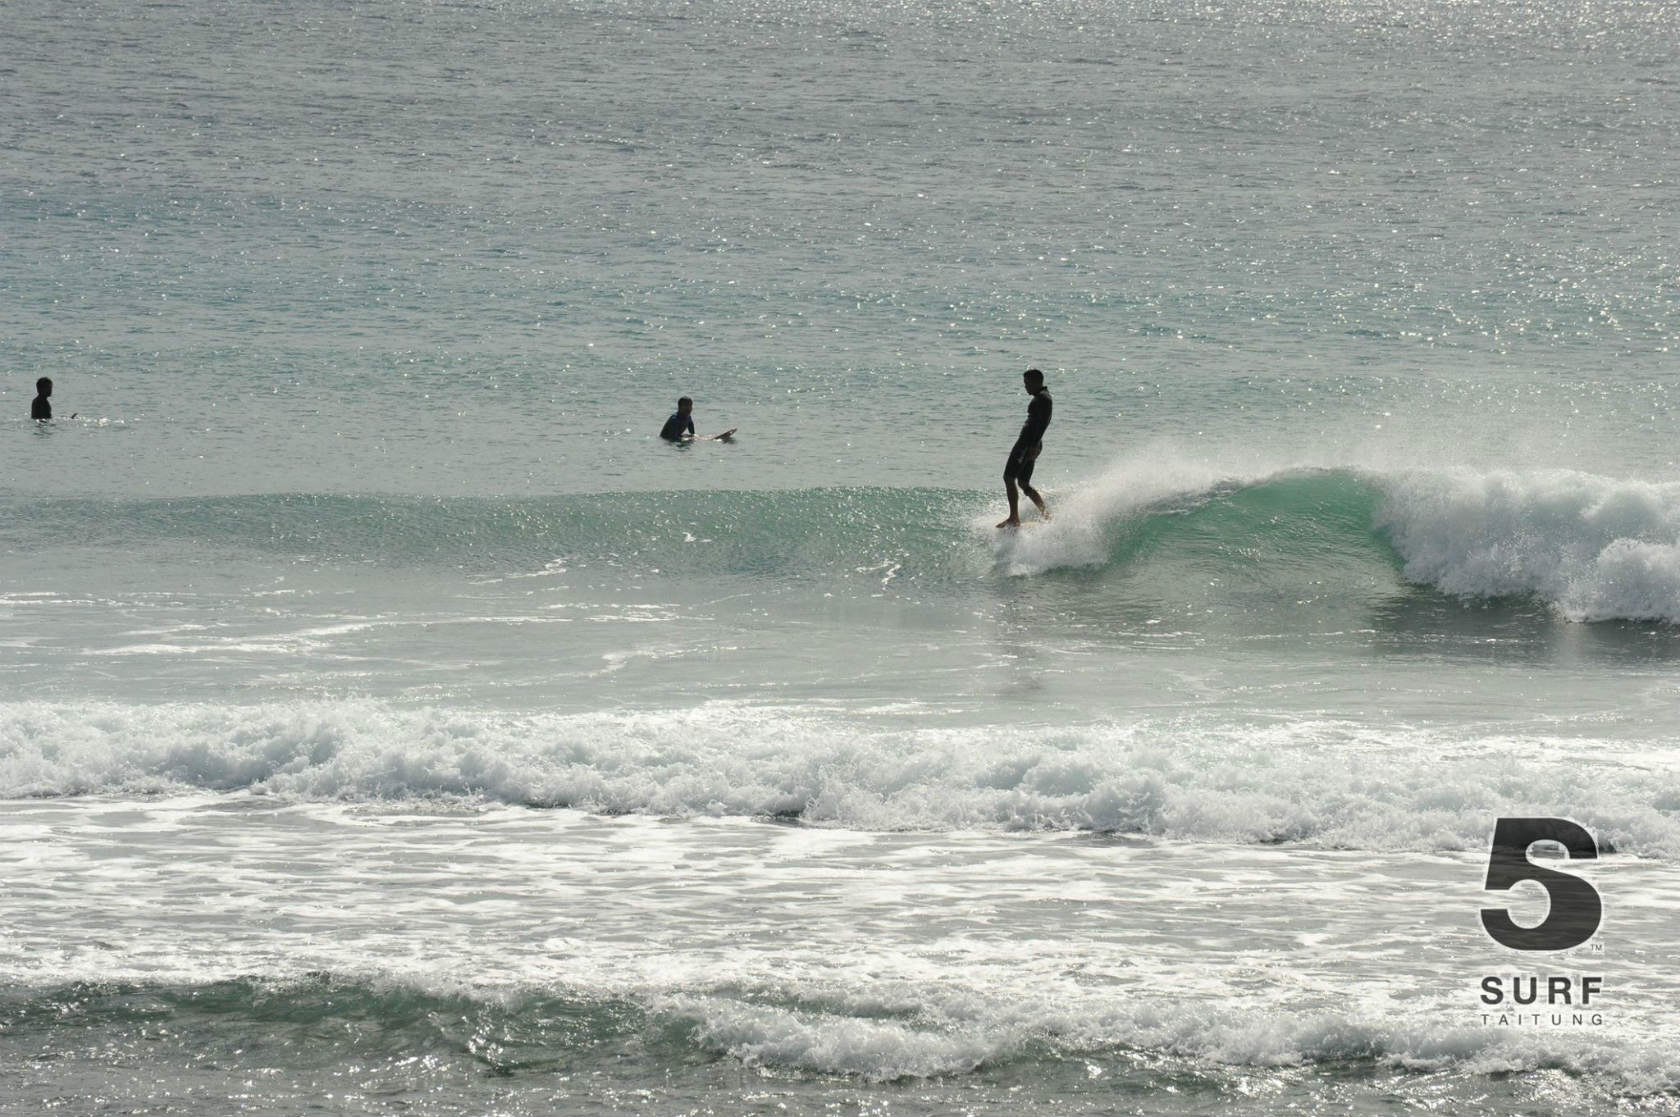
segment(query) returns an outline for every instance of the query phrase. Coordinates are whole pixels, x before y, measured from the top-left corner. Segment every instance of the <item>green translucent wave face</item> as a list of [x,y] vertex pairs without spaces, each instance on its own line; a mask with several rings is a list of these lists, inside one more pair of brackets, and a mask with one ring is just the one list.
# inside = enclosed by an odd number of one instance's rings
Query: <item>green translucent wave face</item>
[[[974,564],[952,556],[991,541],[976,526],[997,501],[993,494],[930,488],[838,488],[772,491],[644,492],[521,499],[373,497],[303,494],[117,501],[75,499],[27,502],[3,531],[15,546],[187,544],[280,556],[389,565],[506,564],[541,558],[608,564],[643,573],[823,574],[841,572],[875,557],[903,561],[916,576],[959,577],[972,573]],[[1241,570],[1271,558],[1297,563],[1360,552],[1382,556],[1382,544],[1370,527],[1377,491],[1351,472],[1289,473],[1256,483],[1222,485],[1078,523],[1080,533],[1098,532],[1105,542],[1101,553],[1051,564],[1057,566],[1124,566],[1164,556]]]

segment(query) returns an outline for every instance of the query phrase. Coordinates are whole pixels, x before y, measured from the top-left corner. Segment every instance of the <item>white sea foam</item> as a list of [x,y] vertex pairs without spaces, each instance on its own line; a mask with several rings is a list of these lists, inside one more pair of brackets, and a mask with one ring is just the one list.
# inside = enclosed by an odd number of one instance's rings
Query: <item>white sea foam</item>
[[1465,849],[1484,844],[1489,817],[1551,811],[1561,802],[1619,849],[1657,856],[1680,854],[1680,824],[1672,812],[1673,769],[1649,753],[1618,754],[1616,742],[1488,734],[1479,730],[1384,729],[1333,719],[1249,726],[1191,715],[1059,725],[904,728],[901,722],[879,725],[855,714],[718,702],[689,710],[504,715],[350,701],[241,705],[0,704],[0,794],[9,797],[161,792],[185,789],[236,790],[307,800],[421,800],[438,797],[677,816],[797,815],[809,822],[859,829],[1089,829],[1218,842],[1293,842],[1368,849]]
[[332,981],[350,994],[396,987],[495,1003],[527,1039],[554,1024],[554,1002],[636,1008],[662,1038],[771,1071],[833,1073],[870,1081],[940,1078],[989,1067],[1064,1074],[1068,1058],[1123,1072],[1138,1061],[1207,1076],[1348,1063],[1449,1074],[1560,1069],[1595,1077],[1595,1088],[1636,1094],[1673,1090],[1675,980],[1659,963],[1672,919],[1664,864],[1627,858],[1598,866],[1606,895],[1615,898],[1607,953],[1551,962],[1570,970],[1584,962],[1606,977],[1606,1023],[1589,1028],[1507,1028],[1481,1023],[1476,976],[1507,962],[1475,924],[1486,852],[1442,855],[1325,852],[985,833],[879,834],[701,818],[683,823],[516,810],[398,811],[332,804],[277,804],[199,794],[143,802],[91,800],[20,803],[0,818],[7,873],[22,885],[0,894],[0,921],[21,929],[18,949],[0,952],[0,979],[44,991],[70,983],[192,986],[211,981]]
[[1404,560],[1406,577],[1464,597],[1538,594],[1572,619],[1588,621],[1618,618],[1680,622],[1680,484],[1620,480],[1566,471],[1482,474],[1459,471],[1404,474],[1384,482],[1386,499],[1378,520]]
[[1458,1070],[1498,1075],[1547,1068],[1609,1077],[1620,1091],[1633,1095],[1673,1093],[1680,1085],[1670,1043],[1556,1028],[1523,1030],[1461,1025],[1413,1014],[1241,1009],[1229,1004],[1157,1001],[1134,1005],[1115,998],[1080,998],[1075,1006],[1034,999],[974,1007],[974,1015],[951,1019],[934,1010],[910,1020],[861,1018],[833,1013],[813,1013],[723,999],[683,996],[657,1001],[660,1010],[695,1020],[697,1042],[751,1064],[858,1075],[879,1081],[969,1072],[984,1064],[1032,1057],[1033,1048],[1046,1045],[1062,1054],[1097,1056],[1120,1048],[1228,1067],[1288,1067],[1359,1060],[1412,1071]]
[[1102,565],[1109,560],[1107,531],[1116,520],[1136,514],[1156,502],[1170,497],[1200,493],[1231,475],[1208,463],[1177,459],[1164,449],[1158,452],[1126,457],[1111,464],[1102,474],[1067,491],[1048,494],[1052,519],[1047,522],[1035,520],[1037,513],[1023,496],[1021,502],[1023,529],[996,529],[991,509],[971,519],[972,530],[991,545],[1000,568],[1010,575],[1031,575],[1058,568]]

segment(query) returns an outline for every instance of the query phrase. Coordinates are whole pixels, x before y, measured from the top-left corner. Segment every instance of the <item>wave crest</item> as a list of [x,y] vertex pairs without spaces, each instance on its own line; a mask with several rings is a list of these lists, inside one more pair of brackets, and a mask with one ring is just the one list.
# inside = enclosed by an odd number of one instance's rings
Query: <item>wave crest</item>
[[1384,483],[1384,500],[1375,520],[1401,556],[1407,578],[1457,596],[1480,598],[1525,595],[1539,597],[1571,619],[1585,621],[1616,619],[1680,622],[1680,483],[1637,482],[1562,471],[1528,474],[1418,473],[1394,478]]
[[1032,575],[1069,567],[1166,568],[1162,582],[1176,582],[1192,593],[1213,581],[1276,590],[1281,608],[1303,586],[1325,586],[1349,595],[1398,588],[1399,580],[1466,600],[1535,599],[1576,621],[1629,620],[1680,623],[1680,483],[1653,483],[1562,471],[1479,473],[1460,470],[1379,472],[1335,468],[1288,470],[1245,479],[1206,479],[1170,469],[1155,477],[1135,466],[1067,496],[1050,524],[992,538],[998,564],[1010,575]]

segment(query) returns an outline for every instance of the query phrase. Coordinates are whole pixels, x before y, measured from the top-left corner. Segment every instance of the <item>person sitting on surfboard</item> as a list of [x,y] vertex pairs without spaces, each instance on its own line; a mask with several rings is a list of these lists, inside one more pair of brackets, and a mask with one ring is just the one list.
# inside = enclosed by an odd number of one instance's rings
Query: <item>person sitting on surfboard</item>
[[1009,508],[1009,516],[998,524],[999,528],[1020,526],[1017,487],[1028,496],[1046,521],[1050,518],[1046,502],[1030,483],[1036,460],[1042,448],[1042,438],[1051,420],[1052,399],[1044,384],[1043,373],[1036,367],[1023,372],[1024,389],[1032,396],[1028,409],[1028,416],[1019,436],[1011,450],[1005,467],[1004,478]]
[[[696,438],[692,415],[693,401],[689,396],[679,398],[676,411],[666,421],[660,433],[662,439],[672,442],[690,441]],[[718,435],[710,436],[711,440],[729,441],[735,431],[735,427]]]
[[695,431],[692,415],[693,400],[685,395],[678,400],[677,409],[666,421],[660,433],[662,439],[672,442],[694,437]]

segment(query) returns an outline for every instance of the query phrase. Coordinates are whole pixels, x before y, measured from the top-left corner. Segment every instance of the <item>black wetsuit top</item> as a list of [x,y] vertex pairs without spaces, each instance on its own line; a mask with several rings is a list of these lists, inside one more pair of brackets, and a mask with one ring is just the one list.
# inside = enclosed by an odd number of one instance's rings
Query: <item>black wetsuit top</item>
[[31,411],[31,419],[39,421],[52,419],[51,405],[49,399],[43,396],[37,396],[32,400]]
[[1052,399],[1047,389],[1042,388],[1034,394],[1029,404],[1028,417],[1011,452],[1012,457],[1031,450],[1039,446],[1051,420],[1052,412]]
[[660,433],[661,438],[670,441],[679,441],[684,431],[692,436],[695,430],[691,414],[685,415],[679,411],[672,414],[665,423]]

